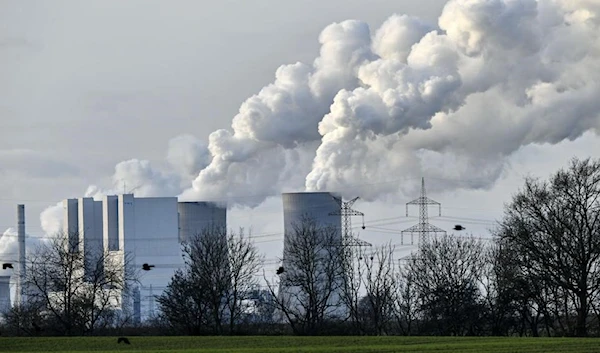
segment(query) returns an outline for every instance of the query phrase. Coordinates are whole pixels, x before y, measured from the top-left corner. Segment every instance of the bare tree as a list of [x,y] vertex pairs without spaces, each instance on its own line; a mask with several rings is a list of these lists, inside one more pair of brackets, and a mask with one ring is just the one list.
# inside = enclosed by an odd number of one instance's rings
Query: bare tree
[[482,272],[485,260],[484,248],[481,242],[470,238],[460,238],[448,235],[435,238],[425,238],[421,243],[417,252],[411,256],[406,265],[405,274],[409,276],[414,285],[419,299],[421,319],[431,325],[431,330],[438,334],[449,335],[460,335],[473,334],[481,314],[479,285],[482,279]]
[[230,234],[228,241],[228,254],[230,273],[230,281],[231,285],[228,291],[226,299],[229,315],[229,331],[233,332],[237,323],[240,322],[244,312],[251,306],[247,302],[252,298],[252,293],[255,289],[257,285],[257,280],[256,275],[258,272],[262,261],[257,249],[248,237],[244,236],[244,231],[240,229],[238,234]]
[[214,334],[222,334],[226,328],[232,333],[238,324],[246,307],[245,303],[251,296],[251,291],[257,283],[256,274],[260,264],[260,258],[256,248],[242,230],[237,234],[232,232],[228,235],[225,227],[207,227],[200,233],[182,245],[185,256],[185,269],[176,272],[166,290],[157,300],[164,316],[173,327],[183,329],[192,334],[198,334],[209,330]]
[[394,250],[394,246],[389,243],[378,248],[370,254],[362,259],[367,267],[363,278],[366,294],[364,298],[361,312],[363,319],[376,335],[388,334],[389,325],[393,317],[395,301],[398,289],[397,286],[397,279],[395,273],[396,268],[393,256]]
[[526,260],[522,258],[525,254],[521,253],[510,245],[499,239],[488,251],[489,264],[486,268],[485,297],[490,334],[495,335],[509,335],[513,334],[539,336],[541,325],[545,326],[546,334],[550,335],[556,331],[555,323],[560,325],[560,321],[554,321],[561,316],[556,310],[562,310],[561,304],[557,306],[555,300],[559,298],[554,293],[559,289],[547,282],[544,278],[536,276],[518,264]]
[[226,300],[229,289],[231,285],[230,278],[231,273],[229,266],[227,239],[227,229],[224,227],[207,227],[200,233],[184,244],[184,251],[186,258],[186,265],[189,275],[191,288],[197,291],[198,301],[204,304],[204,306],[209,316],[209,324],[215,334],[219,334],[223,332],[223,325],[225,321]]
[[265,278],[269,288],[276,300],[277,310],[290,324],[294,332],[312,334],[317,332],[328,321],[347,317],[347,310],[343,304],[342,295],[344,282],[341,250],[342,248],[341,236],[336,228],[317,224],[315,220],[305,216],[299,223],[293,225],[293,234],[286,234],[284,247],[283,262],[283,271],[280,275],[280,280],[274,283]]
[[366,251],[361,245],[344,243],[340,251],[341,257],[342,282],[341,298],[343,305],[348,309],[348,317],[356,334],[364,331],[361,318],[360,307],[361,294],[363,289],[363,277],[366,266],[364,260],[366,255]]
[[568,315],[572,311],[576,314],[575,325],[569,325],[571,333],[578,336],[587,336],[590,307],[590,299],[596,297],[600,286],[599,266],[600,252],[600,160],[587,159],[583,160],[573,159],[567,169],[560,170],[546,181],[530,178],[526,180],[523,188],[513,197],[512,202],[505,207],[505,213],[497,234],[504,244],[508,244],[521,255],[515,259],[522,272],[533,278],[542,279],[548,284],[565,290],[565,299],[573,298],[565,303],[563,315]]
[[513,253],[496,243],[489,247],[486,256],[488,260],[484,268],[484,300],[486,307],[486,322],[488,327],[489,333],[495,336],[509,335],[512,334],[517,325],[519,313],[519,309],[524,307],[518,302],[515,290],[521,289],[522,298],[529,297],[528,293],[518,273],[511,260]]
[[33,255],[27,266],[24,286],[27,290],[27,300],[31,303],[37,303],[41,306],[46,317],[54,328],[67,335],[77,333],[87,334],[102,326],[108,325],[109,321],[104,319],[116,310],[120,310],[124,294],[137,277],[136,271],[131,268],[129,257],[121,253],[97,251],[84,251],[78,234],[60,234],[48,243],[41,245]]
[[170,282],[161,295],[157,297],[157,302],[160,308],[160,316],[165,318],[169,325],[178,332],[183,332],[192,335],[197,335],[202,333],[204,329],[208,327],[208,317],[207,305],[204,300],[202,295],[201,288],[194,288],[189,273],[187,270],[177,270],[172,277]]
[[3,333],[8,333],[8,335],[14,335],[18,336],[25,335],[32,336],[41,333],[39,328],[37,331],[33,324],[34,323],[38,324],[44,321],[43,306],[42,304],[35,301],[29,301],[25,303],[14,305],[1,314],[2,314],[4,320]]
[[396,284],[397,290],[394,302],[394,310],[393,312],[396,319],[397,327],[401,334],[408,335],[415,333],[416,327],[415,327],[418,322],[419,303],[418,292],[412,276],[400,262],[398,265],[398,271],[396,271]]

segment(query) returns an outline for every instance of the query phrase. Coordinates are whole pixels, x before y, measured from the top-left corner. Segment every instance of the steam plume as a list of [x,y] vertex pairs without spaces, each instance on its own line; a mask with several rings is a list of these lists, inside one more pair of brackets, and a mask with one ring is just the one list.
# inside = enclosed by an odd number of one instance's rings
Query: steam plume
[[588,130],[598,134],[600,130],[600,6],[595,0],[449,0],[435,26],[406,15],[393,15],[372,33],[366,23],[354,20],[331,24],[320,35],[321,50],[311,65],[296,63],[282,66],[276,71],[274,81],[242,104],[229,129],[218,130],[209,135],[207,145],[192,137],[178,137],[170,142],[168,160],[178,175],[156,171],[141,161],[130,161],[116,171],[120,178],[142,180],[150,186],[138,189],[135,193],[153,195],[178,192],[179,184],[197,174],[190,187],[180,193],[180,199],[211,200],[253,206],[260,204],[266,197],[291,189],[340,191],[345,196],[359,196],[372,200],[406,192],[396,183],[381,183],[385,180],[425,176],[441,178],[436,187],[448,190],[459,188],[489,188],[502,174],[508,157],[523,146],[577,139]]
[[[180,184],[180,175],[165,172],[153,167],[149,161],[143,160],[133,159],[121,162],[115,166],[115,171],[112,177],[112,187],[108,188],[103,188],[96,185],[90,185],[84,193],[84,197],[92,197],[97,200],[101,199],[103,195],[113,195],[127,193],[135,193],[136,196],[145,197],[175,196],[182,191]],[[40,218],[41,226],[45,233],[49,235],[54,235],[60,233],[63,228],[63,206],[61,201],[55,205],[48,207],[41,213]]]
[[[280,67],[274,83],[246,101],[233,121],[232,130],[220,130],[210,135],[208,147],[213,159],[182,196],[212,198],[251,194],[257,197],[251,200],[233,199],[235,203],[255,204],[286,187],[300,187],[280,177],[291,169],[306,176],[304,185],[307,190],[326,190],[351,191],[371,200],[400,191],[395,183],[376,183],[392,176],[415,177],[423,174],[449,180],[439,185],[444,188],[489,188],[502,173],[507,157],[523,146],[535,143],[557,143],[566,139],[576,139],[589,129],[598,132],[600,107],[600,75],[599,6],[591,1],[479,0],[452,0],[445,6],[437,29],[409,16],[391,16],[372,36],[365,23],[350,21],[328,26],[321,35],[322,51],[311,67],[299,63]],[[284,156],[301,148],[315,156],[311,167],[288,165]],[[358,191],[357,185],[370,185]]]

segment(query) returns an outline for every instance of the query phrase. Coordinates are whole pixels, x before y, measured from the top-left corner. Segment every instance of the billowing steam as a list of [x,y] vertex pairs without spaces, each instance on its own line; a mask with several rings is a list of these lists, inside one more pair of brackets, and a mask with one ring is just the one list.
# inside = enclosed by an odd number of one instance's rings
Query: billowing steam
[[[13,263],[15,268],[17,268],[16,263],[18,259],[18,244],[17,233],[16,229],[12,228],[7,228],[0,236],[0,255],[3,263]],[[10,269],[2,270],[0,267],[0,276],[8,276],[13,275],[14,269]]]
[[330,25],[320,34],[321,52],[311,65],[300,63],[281,66],[276,72],[274,81],[243,103],[233,120],[231,130],[219,130],[210,134],[207,145],[192,137],[184,135],[171,141],[167,158],[177,175],[156,171],[143,161],[132,160],[118,164],[114,179],[124,179],[133,187],[142,182],[136,194],[155,195],[180,192],[181,183],[196,175],[189,188],[180,193],[182,199],[214,200],[250,206],[258,205],[267,197],[286,190],[328,190],[372,200],[405,192],[396,183],[383,181],[416,178],[422,175],[440,178],[438,188],[488,188],[499,178],[510,155],[525,145],[576,139],[587,131],[600,132],[600,5],[594,0],[449,0],[435,27],[413,17],[393,15],[373,34],[364,22],[347,21]]
[[168,145],[167,160],[173,168],[187,183],[187,185],[198,175],[200,171],[210,164],[212,158],[207,145],[193,135],[181,135],[170,140]]
[[[17,229],[10,227],[0,234],[0,259],[1,263],[11,263],[14,267],[5,269],[0,268],[0,276],[13,276],[18,270],[19,255],[18,234]],[[34,251],[47,239],[26,234],[25,240],[26,242],[25,247],[27,252]]]
[[[96,185],[90,185],[85,192],[84,197],[92,197],[97,200],[101,199],[103,195],[111,195],[127,193],[135,193],[135,195],[142,197],[150,197],[173,196],[179,194],[182,190],[180,183],[181,179],[179,175],[171,173],[167,173],[153,167],[149,161],[133,159],[121,162],[115,166],[115,171],[112,177],[112,187],[104,189]],[[62,229],[64,213],[62,201],[54,205],[49,207],[42,212],[40,216],[41,226],[45,233],[52,235],[60,233]]]
[[[282,66],[277,72],[275,81],[243,104],[232,125],[233,131],[221,130],[210,135],[208,148],[214,158],[183,195],[192,198],[229,198],[236,203],[256,203],[286,187],[299,187],[281,176],[296,173],[305,175],[306,190],[335,190],[372,199],[399,192],[397,183],[381,183],[386,180],[426,175],[446,179],[440,185],[445,188],[483,188],[491,186],[501,174],[507,157],[524,145],[535,143],[556,143],[566,139],[575,139],[588,130],[598,131],[600,108],[600,11],[597,2],[561,0],[547,1],[523,0],[452,0],[445,6],[437,30],[413,17],[393,15],[372,35],[364,23],[349,21],[331,25],[321,34],[322,51],[311,67],[300,64]],[[317,146],[312,165],[289,165],[285,157],[300,148],[311,154],[313,146]],[[251,202],[235,195],[258,195]]]
[[13,262],[17,261],[19,252],[18,251],[18,245],[17,230],[11,227],[5,230],[0,236],[0,253],[4,262]]
[[232,123],[233,132],[228,130],[218,130],[209,136],[208,148],[212,156],[210,164],[200,172],[190,188],[183,193],[182,199],[195,199],[224,200],[255,206],[268,196],[275,194],[287,186],[297,187],[303,184],[295,184],[288,179],[289,174],[305,176],[310,170],[310,163],[305,163],[300,155],[308,155],[311,160],[320,137],[318,124],[327,112],[335,95],[342,89],[351,89],[360,84],[357,73],[360,66],[376,57],[370,48],[371,41],[368,25],[357,21],[348,21],[328,26],[320,35],[321,51],[311,66],[300,63],[281,66],[275,74],[275,81],[244,102]]

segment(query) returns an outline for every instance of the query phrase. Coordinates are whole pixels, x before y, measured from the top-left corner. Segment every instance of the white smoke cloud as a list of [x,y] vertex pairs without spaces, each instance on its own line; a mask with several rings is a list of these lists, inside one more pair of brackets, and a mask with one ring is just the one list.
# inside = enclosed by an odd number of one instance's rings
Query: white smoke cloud
[[[112,178],[113,186],[105,188],[97,185],[90,185],[84,193],[82,197],[91,197],[99,201],[105,195],[114,195],[126,193],[132,193],[139,197],[151,197],[174,196],[178,194],[182,191],[180,184],[180,176],[176,174],[163,171],[153,167],[149,161],[145,160],[131,159],[117,164]],[[45,234],[49,236],[60,234],[64,228],[63,226],[64,218],[64,210],[62,201],[45,209],[40,216],[41,227]]]
[[374,35],[372,49],[374,53],[381,58],[386,59],[393,59],[401,62],[405,62],[411,50],[412,46],[420,41],[423,36],[435,29],[430,25],[417,18],[405,15],[393,15],[386,20]]
[[17,230],[11,227],[3,232],[0,236],[0,255],[1,259],[0,262],[15,262],[18,258],[18,247]]
[[47,207],[44,211],[41,212],[40,217],[41,228],[47,236],[51,236],[59,234],[63,229],[64,218],[63,214],[64,214],[62,201],[52,206]]
[[539,49],[540,27],[536,25],[538,21],[537,2],[532,0],[477,0],[473,1],[455,0],[447,3],[442,14],[439,19],[439,25],[446,33],[448,38],[467,55],[480,55],[493,50],[514,50],[529,52],[534,52]]
[[[501,176],[507,157],[523,146],[534,143],[557,143],[565,139],[577,139],[587,130],[599,131],[600,103],[596,98],[600,93],[600,47],[596,7],[589,6],[582,15],[580,10],[566,6],[566,1],[538,2],[531,0],[483,0],[475,1],[457,0],[448,2],[438,24],[444,32],[430,32],[411,48],[405,64],[391,55],[363,65],[359,70],[359,77],[364,85],[351,91],[342,91],[336,97],[330,111],[320,124],[322,143],[318,149],[311,173],[306,177],[307,190],[342,189],[387,175],[419,176],[423,174],[443,179],[438,187],[449,189],[461,187],[488,188]],[[394,185],[359,190],[368,197],[376,198],[385,193],[398,191]]]
[[119,163],[115,167],[115,172],[112,178],[115,185],[124,185],[123,189],[124,193],[133,193],[139,196],[148,197],[173,196],[180,192],[179,176],[171,173],[167,173],[153,167],[149,161],[143,160],[133,159]]
[[170,140],[168,145],[167,160],[177,173],[189,183],[192,179],[196,177],[200,171],[210,164],[212,157],[207,145],[195,136],[187,134],[188,135],[181,135]]
[[98,201],[105,195],[127,194],[131,193],[141,197],[158,197],[173,196],[177,194],[181,191],[179,175],[161,170],[152,166],[151,162],[147,160],[130,159],[119,163],[115,166],[115,171],[112,177],[112,187],[106,188],[96,185],[90,185],[84,194],[84,197],[92,197]]
[[[289,180],[282,180],[282,176],[291,174],[290,169],[306,175],[301,165],[289,165],[286,161],[298,151],[304,151],[319,139],[318,123],[327,112],[332,99],[340,89],[351,88],[358,84],[357,69],[375,56],[370,49],[371,41],[368,25],[358,21],[347,21],[333,24],[324,29],[319,38],[321,45],[320,55],[311,66],[300,63],[281,66],[276,72],[275,81],[244,102],[232,123],[232,131],[220,130],[210,134],[208,147],[213,158],[210,164],[200,172],[190,188],[181,195],[182,199],[222,200],[254,206],[260,203],[268,196],[278,193],[282,188],[291,185]],[[302,183],[294,186],[301,187]]]
[[[274,81],[242,104],[229,129],[218,130],[209,135],[207,144],[191,136],[180,136],[170,141],[167,159],[176,173],[154,170],[147,161],[132,160],[118,164],[113,180],[121,185],[123,181],[140,196],[174,195],[180,192],[179,186],[196,174],[191,187],[181,192],[180,199],[221,201],[225,203],[256,206],[269,196],[296,189],[340,191],[346,196],[358,196],[370,200],[392,197],[412,190],[422,175],[438,178],[437,189],[444,190],[463,188],[489,188],[503,175],[508,157],[524,146],[577,139],[588,130],[600,134],[600,7],[596,0],[449,0],[441,15],[437,27],[405,15],[393,15],[372,33],[365,23],[355,20],[331,24],[319,36],[321,51],[312,64],[296,63],[282,66],[276,71]],[[105,192],[97,188],[88,190],[90,195]]]
[[[405,192],[409,187],[380,181],[399,176],[417,181],[422,174],[439,179],[438,187],[442,189],[469,188],[489,188],[503,173],[507,157],[525,145],[539,143],[557,143],[565,139],[575,139],[588,130],[599,132],[600,99],[598,100],[600,76],[599,9],[597,2],[556,0],[540,2],[533,0],[452,0],[447,3],[436,28],[410,16],[393,15],[372,35],[365,23],[349,21],[331,25],[322,32],[320,54],[311,67],[300,63],[279,67],[274,82],[246,101],[233,121],[231,130],[220,130],[210,136],[208,146],[213,159],[181,196],[187,198],[227,199],[231,202],[254,205],[286,188],[300,187],[297,179],[289,180],[290,175],[305,175],[306,190],[332,190],[359,194],[368,200]],[[298,154],[304,142],[301,153],[314,156],[312,166],[290,164],[290,150]],[[236,199],[236,195],[249,195],[255,198]]]
[[13,274],[15,269],[17,269],[16,261],[18,260],[18,247],[17,232],[15,228],[9,228],[0,235],[0,263],[13,263],[14,269],[10,269],[2,270],[0,267],[0,276],[9,276]]
[[[19,254],[18,236],[17,229],[10,227],[0,234],[0,264],[5,263],[12,263],[14,269],[6,269],[4,270],[0,268],[0,276],[11,276],[16,274],[18,270]],[[25,247],[27,253],[34,251],[37,247],[41,245],[44,240],[43,238],[33,236],[30,234],[26,234],[25,241]]]

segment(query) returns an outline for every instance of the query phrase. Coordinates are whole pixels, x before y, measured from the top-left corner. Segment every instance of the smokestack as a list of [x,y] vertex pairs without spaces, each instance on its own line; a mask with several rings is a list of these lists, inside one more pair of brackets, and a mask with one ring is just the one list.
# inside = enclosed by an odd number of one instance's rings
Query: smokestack
[[17,292],[16,294],[17,298],[15,302],[16,304],[21,305],[23,304],[24,293],[25,273],[26,269],[25,258],[25,206],[21,204],[17,208],[18,228],[17,226],[18,231],[17,235],[18,235],[19,262],[19,268],[17,284]]

